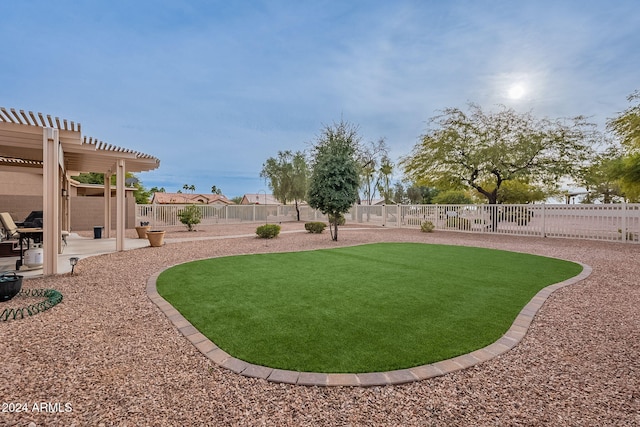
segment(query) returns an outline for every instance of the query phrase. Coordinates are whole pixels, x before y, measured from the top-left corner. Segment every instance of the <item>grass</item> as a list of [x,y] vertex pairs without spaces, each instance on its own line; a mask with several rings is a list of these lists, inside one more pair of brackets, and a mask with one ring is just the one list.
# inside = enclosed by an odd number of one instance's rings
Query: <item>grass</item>
[[157,281],[157,291],[200,331],[229,354],[251,363],[289,370],[333,373],[386,371],[430,363],[464,354],[492,343],[506,332],[521,309],[540,289],[579,274],[582,266],[567,261],[519,253],[468,247],[411,243],[379,243],[352,247],[299,252],[234,256],[197,261],[173,267],[162,273]]

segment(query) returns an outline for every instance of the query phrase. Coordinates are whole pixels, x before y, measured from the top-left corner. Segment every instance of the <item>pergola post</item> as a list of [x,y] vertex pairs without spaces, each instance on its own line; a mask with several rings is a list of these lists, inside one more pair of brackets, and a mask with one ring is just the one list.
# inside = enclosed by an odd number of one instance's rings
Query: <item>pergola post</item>
[[[62,205],[61,224],[62,222],[61,230],[70,231],[70,184],[68,175],[66,171],[63,175],[63,192]],[[62,248],[60,248],[61,253]]]
[[116,214],[117,218],[116,223],[116,251],[124,251],[125,225],[125,208],[126,210],[125,201],[125,159],[118,159],[116,169]]
[[59,245],[60,234],[59,211],[59,202],[61,193],[59,172],[62,161],[62,157],[58,129],[44,127],[43,130],[43,253],[43,275],[57,274],[57,257]]
[[111,214],[112,210],[111,197],[111,178],[112,174],[110,170],[104,174],[104,233],[107,239],[111,236]]

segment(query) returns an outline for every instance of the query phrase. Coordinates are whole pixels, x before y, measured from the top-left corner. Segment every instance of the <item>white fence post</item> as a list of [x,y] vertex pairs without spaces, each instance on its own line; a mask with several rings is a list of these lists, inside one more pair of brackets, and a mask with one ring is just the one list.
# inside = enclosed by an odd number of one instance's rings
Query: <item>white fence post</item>
[[382,225],[383,227],[386,226],[386,205],[383,204],[381,208],[382,218]]
[[542,237],[546,237],[546,208],[545,210],[546,204],[543,203],[542,206],[542,229],[541,231]]
[[621,205],[621,219],[622,241],[626,243],[628,235],[627,228],[627,214],[626,203],[623,202]]

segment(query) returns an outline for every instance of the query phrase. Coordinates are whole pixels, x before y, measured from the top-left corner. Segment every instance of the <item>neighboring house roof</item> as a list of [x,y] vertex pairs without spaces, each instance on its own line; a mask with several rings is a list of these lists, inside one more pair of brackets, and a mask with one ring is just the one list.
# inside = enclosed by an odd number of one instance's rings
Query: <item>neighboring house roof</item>
[[[97,196],[104,197],[104,184],[94,184],[82,183],[70,178],[69,183],[71,187],[75,187],[78,196]],[[125,186],[124,189],[128,197],[132,192],[136,191],[136,187],[129,187]],[[116,185],[110,185],[111,195],[114,196],[116,195]]]
[[277,205],[282,204],[271,194],[266,194],[262,193],[252,194],[249,193],[244,195],[240,204],[246,205],[251,204],[260,204],[273,205]]
[[227,199],[224,195],[212,194],[199,194],[175,193],[155,192],[152,197],[151,204],[223,204],[227,205],[234,203]]
[[[372,199],[371,204],[373,206],[377,205],[381,205],[385,204],[385,203],[384,199]],[[369,205],[368,201],[366,200],[362,200],[361,205]]]

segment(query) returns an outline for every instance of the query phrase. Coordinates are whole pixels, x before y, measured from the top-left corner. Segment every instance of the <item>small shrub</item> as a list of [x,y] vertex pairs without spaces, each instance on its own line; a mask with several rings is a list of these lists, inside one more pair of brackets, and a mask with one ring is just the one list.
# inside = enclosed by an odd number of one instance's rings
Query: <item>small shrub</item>
[[435,227],[433,223],[430,221],[423,221],[421,225],[421,231],[424,232],[431,232],[433,231]]
[[186,225],[189,231],[193,231],[195,225],[201,223],[202,214],[199,208],[194,205],[189,205],[178,213],[178,216],[181,222]]
[[277,237],[281,229],[280,225],[274,224],[267,224],[260,226],[256,229],[256,233],[260,238],[264,238],[269,239]]
[[306,223],[305,224],[305,229],[310,233],[318,234],[322,233],[326,226],[326,224],[322,222],[308,222]]

